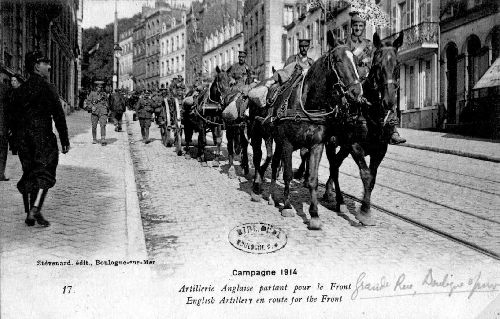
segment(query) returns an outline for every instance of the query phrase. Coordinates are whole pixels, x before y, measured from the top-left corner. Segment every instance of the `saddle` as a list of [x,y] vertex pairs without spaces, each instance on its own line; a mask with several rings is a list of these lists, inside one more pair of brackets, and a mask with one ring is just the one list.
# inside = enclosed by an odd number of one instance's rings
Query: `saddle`
[[287,105],[290,96],[294,88],[299,84],[302,77],[302,72],[303,68],[298,64],[296,64],[293,72],[291,76],[287,81],[280,85],[275,85],[270,88],[266,98],[266,103],[267,107],[272,109],[276,107],[281,107],[285,102]]

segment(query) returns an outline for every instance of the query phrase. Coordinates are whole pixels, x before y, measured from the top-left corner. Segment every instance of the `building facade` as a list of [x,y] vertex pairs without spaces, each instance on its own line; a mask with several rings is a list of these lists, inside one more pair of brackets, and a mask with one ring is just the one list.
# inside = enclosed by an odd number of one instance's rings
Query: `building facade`
[[203,56],[203,64],[204,68],[207,72],[208,77],[213,77],[216,66],[226,70],[233,64],[238,61],[238,51],[242,50],[244,45],[242,27],[241,21],[232,20],[230,23],[222,27],[214,33],[207,37],[205,39],[203,47],[204,51]]
[[244,38],[244,49],[248,52],[247,62],[256,72],[260,81],[272,75],[272,67],[278,69],[282,67],[287,57],[286,46],[287,31],[285,26],[290,24],[287,10],[291,7],[295,7],[299,1],[285,0],[270,1],[264,0],[250,0],[245,1],[244,10],[243,26]]
[[446,128],[457,131],[461,133],[478,135],[486,137],[500,137],[500,103],[498,87],[474,90],[474,86],[488,68],[500,55],[500,6],[498,2],[493,0],[471,1],[462,0],[442,2],[440,27],[441,31],[440,37],[441,47],[439,52],[441,64],[440,72],[442,81],[440,86],[441,100],[446,109]]
[[166,20],[162,28],[161,37],[160,56],[161,64],[159,68],[160,76],[160,87],[168,87],[172,80],[180,75],[185,77],[186,38],[186,10],[180,11],[173,11]]
[[146,88],[146,63],[145,54],[146,50],[145,37],[145,28],[144,21],[141,16],[141,18],[134,28],[133,35],[133,72],[134,90],[138,91],[142,90]]
[[118,88],[127,90],[128,91],[134,91],[133,74],[133,39],[134,29],[132,28],[124,32],[119,35],[119,44],[122,49],[121,56],[119,57],[118,84]]
[[23,2],[12,0],[2,0],[0,4],[1,23],[0,28],[0,75],[4,80],[15,73],[19,73],[26,78],[24,59],[26,53],[35,50],[39,50],[51,59],[51,75],[50,80],[58,90],[64,109],[68,112],[74,108],[77,103],[80,76],[78,72],[80,55],[79,34],[81,28],[79,24],[78,14],[80,6],[80,0],[65,1],[59,0],[48,3],[42,0]]

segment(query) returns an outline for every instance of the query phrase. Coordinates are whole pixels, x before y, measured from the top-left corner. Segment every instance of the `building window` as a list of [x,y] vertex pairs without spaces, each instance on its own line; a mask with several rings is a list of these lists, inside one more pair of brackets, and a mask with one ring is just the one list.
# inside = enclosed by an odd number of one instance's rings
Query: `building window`
[[424,107],[431,106],[432,104],[432,94],[433,88],[432,84],[431,67],[431,61],[425,61],[425,74],[424,72],[425,80],[425,92]]
[[410,66],[409,69],[409,86],[408,103],[407,108],[410,109],[414,109],[416,106],[416,86],[417,82],[415,77],[414,66]]
[[293,22],[293,6],[289,5],[285,5],[283,13],[283,23],[284,25],[288,25]]

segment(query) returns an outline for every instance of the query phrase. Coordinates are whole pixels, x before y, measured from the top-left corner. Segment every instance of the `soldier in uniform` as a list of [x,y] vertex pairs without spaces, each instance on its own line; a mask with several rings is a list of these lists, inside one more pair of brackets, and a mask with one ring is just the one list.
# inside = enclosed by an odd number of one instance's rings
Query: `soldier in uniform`
[[239,87],[246,84],[247,78],[252,72],[250,66],[246,63],[246,59],[247,55],[246,51],[239,51],[238,62],[232,65],[227,71],[227,73],[231,79],[229,84],[232,86]]
[[[351,12],[351,34],[347,36],[345,42],[352,52],[355,58],[360,79],[363,82],[368,75],[371,67],[372,58],[374,53],[373,46],[370,40],[366,39],[363,35],[366,25],[366,20],[360,16],[359,12]],[[395,112],[391,112],[393,118],[388,123],[390,135],[390,144],[397,144],[404,143],[407,141],[400,136],[394,123],[399,121],[398,120]]]
[[310,66],[314,63],[313,59],[307,56],[307,53],[309,49],[310,45],[310,40],[308,39],[299,39],[298,41],[299,49],[299,53],[296,54],[289,57],[286,61],[284,67],[294,62],[299,64],[302,68],[306,70],[310,68]]
[[178,75],[178,77],[173,79],[173,80],[170,86],[170,91],[172,95],[181,101],[184,97],[186,89],[182,75]]
[[162,104],[164,100],[164,98],[161,91],[159,90],[155,90],[152,95],[151,100],[153,111],[155,115],[155,120],[156,124],[160,125],[163,123],[162,114]]
[[126,109],[125,102],[125,98],[119,89],[115,89],[114,93],[110,95],[109,102],[110,109],[112,112],[112,116],[114,123],[116,132],[121,132],[122,130],[122,123],[123,113],[124,113]]
[[23,93],[16,96],[15,102],[16,107],[9,116],[12,121],[10,126],[15,132],[16,142],[23,171],[23,175],[16,186],[22,195],[25,209],[27,216],[25,222],[28,226],[33,226],[36,222],[45,228],[51,224],[40,213],[49,188],[54,187],[56,180],[56,171],[58,163],[59,151],[56,137],[52,128],[52,120],[58,132],[62,148],[62,153],[67,153],[70,148],[68,132],[64,112],[56,88],[48,82],[50,75],[50,60],[43,56],[42,52],[36,51],[27,53],[25,63],[27,71],[30,75],[28,80],[19,88]]
[[106,127],[108,116],[108,101],[107,94],[103,90],[104,81],[96,81],[95,84],[97,85],[96,90],[92,91],[88,96],[85,102],[85,106],[87,111],[91,113],[92,134],[93,140],[93,144],[97,144],[97,125],[99,122],[101,129],[101,145],[105,146],[107,144],[106,139]]
[[150,143],[149,136],[149,129],[151,125],[152,117],[154,110],[152,106],[151,97],[151,91],[146,91],[140,96],[136,106],[136,112],[139,119],[143,141],[146,145]]

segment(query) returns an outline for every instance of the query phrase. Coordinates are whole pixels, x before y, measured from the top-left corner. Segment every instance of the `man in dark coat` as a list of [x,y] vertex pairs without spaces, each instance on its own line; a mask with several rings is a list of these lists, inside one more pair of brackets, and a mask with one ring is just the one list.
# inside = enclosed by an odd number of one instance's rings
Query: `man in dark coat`
[[140,97],[136,105],[136,112],[139,119],[143,141],[145,144],[149,144],[151,141],[149,138],[149,129],[151,125],[152,117],[154,110],[151,98],[151,91],[145,91]]
[[126,108],[125,101],[126,103],[125,98],[121,92],[120,93],[119,89],[115,89],[114,93],[110,95],[109,102],[110,109],[112,112],[112,114],[115,126],[115,131],[120,132],[122,131],[122,123],[123,113],[125,112]]
[[62,147],[62,153],[68,153],[70,146],[65,115],[55,87],[48,82],[50,74],[50,60],[43,56],[41,52],[36,51],[27,53],[25,64],[30,77],[21,87],[23,94],[19,95],[15,102],[17,106],[15,114],[9,116],[12,120],[18,147],[18,153],[23,170],[23,174],[17,186],[22,195],[27,216],[25,223],[29,226],[33,226],[36,222],[40,225],[45,227],[49,226],[49,222],[42,216],[41,211],[48,189],[54,186],[56,181],[56,171],[59,153],[56,137],[52,129],[52,119],[58,131]]
[[8,181],[9,179],[5,177],[5,173],[6,163],[8,152],[8,136],[7,115],[6,113],[7,109],[7,105],[8,95],[9,89],[7,85],[0,83],[0,181]]

